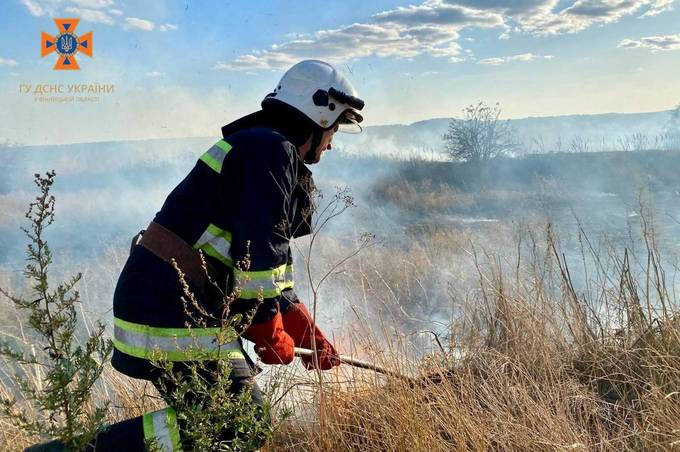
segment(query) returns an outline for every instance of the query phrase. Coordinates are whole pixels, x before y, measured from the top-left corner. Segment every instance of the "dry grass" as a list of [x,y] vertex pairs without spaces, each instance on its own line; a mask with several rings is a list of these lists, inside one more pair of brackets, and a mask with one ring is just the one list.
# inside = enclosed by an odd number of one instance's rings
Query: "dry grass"
[[548,205],[552,206],[563,205],[569,194],[560,189],[557,183],[552,180],[537,178],[536,187],[532,190],[524,191],[519,187],[490,185],[481,189],[465,190],[453,186],[446,182],[434,183],[430,180],[411,181],[399,178],[388,180],[375,188],[372,195],[375,199],[375,205],[383,205],[387,203],[405,211],[423,215],[431,215],[436,213],[455,212],[479,212],[482,207],[486,212],[507,213],[513,210],[541,209]]
[[[270,368],[265,383],[276,410],[294,409],[296,415],[282,423],[266,450],[446,451],[451,450],[672,450],[680,446],[680,321],[673,289],[674,279],[664,273],[652,228],[643,221],[642,242],[647,245],[638,257],[606,244],[595,246],[582,238],[582,254],[575,264],[573,252],[566,260],[552,229],[521,232],[522,244],[512,242],[512,233],[501,225],[490,225],[480,232],[430,231],[402,249],[372,246],[334,276],[334,286],[321,296],[342,293],[348,300],[334,299],[334,304],[356,306],[338,314],[343,325],[358,325],[351,336],[336,339],[343,352],[368,359],[414,378],[410,380],[390,379],[346,366],[325,374],[307,373],[294,366]],[[95,396],[113,401],[112,421],[136,416],[161,406],[152,387],[124,378],[108,368]],[[16,451],[35,441],[0,420],[0,447]],[[341,243],[325,238],[323,261],[332,261],[347,251]],[[438,331],[441,349],[430,333],[414,336],[407,334],[424,329],[433,318],[447,325]],[[474,246],[479,234],[487,238],[483,247],[498,253],[485,253]],[[31,342],[21,331],[2,327],[20,341]],[[21,369],[26,377],[40,381],[35,369]],[[588,272],[576,278],[576,263],[588,266]],[[3,383],[10,380],[9,368],[2,363]],[[6,394],[17,389],[5,384],[1,389]]]
[[[571,270],[549,226],[541,243],[531,243],[527,257],[506,261],[470,250],[478,281],[477,288],[462,300],[453,297],[450,307],[454,315],[446,348],[417,358],[410,367],[402,359],[412,350],[404,343],[391,343],[393,331],[383,328],[389,347],[376,346],[386,342],[385,338],[364,336],[356,348],[394,370],[416,376],[415,380],[403,381],[349,373],[346,369],[325,380],[323,385],[308,383],[306,397],[290,404],[305,413],[315,409],[316,418],[287,420],[269,450],[341,450],[382,451],[427,450],[672,450],[680,446],[680,319],[661,261],[650,225],[643,222],[643,240],[647,245],[637,267],[628,251],[618,252],[610,247],[596,248],[584,239],[583,262],[591,264],[586,281],[575,285]],[[421,247],[415,247],[391,260],[375,252],[373,264],[392,276],[389,282],[380,277],[383,290],[396,299],[409,292],[387,287],[416,285],[436,264],[424,258]],[[369,284],[372,278],[365,272],[354,280]],[[407,269],[410,260],[419,263],[420,273]]]

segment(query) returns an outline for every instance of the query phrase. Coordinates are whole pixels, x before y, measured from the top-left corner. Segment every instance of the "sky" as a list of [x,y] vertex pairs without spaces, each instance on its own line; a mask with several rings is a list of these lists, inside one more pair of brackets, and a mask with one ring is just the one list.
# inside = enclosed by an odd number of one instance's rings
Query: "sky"
[[[3,44],[0,48],[0,144],[45,144],[218,135],[221,125],[259,108],[260,100],[272,90],[287,68],[301,59],[316,58],[332,62],[350,79],[365,102],[366,125],[409,123],[430,118],[458,116],[465,106],[481,101],[500,104],[504,118],[666,110],[680,104],[680,13],[677,0],[426,0],[422,1],[346,0],[339,2],[299,1],[134,0],[0,0]],[[77,54],[78,71],[54,71],[56,55],[40,56],[41,33],[58,34],[53,18],[80,18],[75,35],[93,32],[93,57]],[[97,98],[86,102],[45,102],[35,96],[35,86],[46,86],[113,85],[113,92],[87,96]]]

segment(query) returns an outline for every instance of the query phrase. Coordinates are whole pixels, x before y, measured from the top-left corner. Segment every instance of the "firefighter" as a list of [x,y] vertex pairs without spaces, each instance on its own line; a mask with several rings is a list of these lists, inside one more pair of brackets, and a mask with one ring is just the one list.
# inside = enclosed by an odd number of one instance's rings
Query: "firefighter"
[[[262,109],[222,127],[222,138],[201,155],[193,169],[169,195],[144,233],[134,239],[130,255],[119,278],[113,298],[114,334],[113,367],[127,376],[152,381],[169,402],[171,389],[164,374],[151,360],[159,355],[171,362],[175,372],[183,372],[199,359],[204,370],[226,359],[230,364],[231,392],[251,391],[253,403],[262,404],[262,395],[253,380],[254,365],[242,347],[241,337],[254,342],[259,359],[266,364],[291,364],[296,346],[315,350],[313,357],[302,359],[305,367],[326,370],[340,364],[334,347],[315,324],[309,312],[293,291],[293,267],[289,240],[311,233],[310,217],[314,208],[310,196],[314,186],[308,165],[319,162],[324,151],[331,149],[333,134],[342,129],[361,130],[363,102],[347,79],[328,63],[308,59],[291,67],[261,103]],[[94,450],[145,450],[145,443],[153,439],[164,451],[181,450],[184,426],[171,405],[164,409],[109,426],[97,438]],[[226,293],[238,297],[229,303],[229,316],[241,315],[252,320],[231,343],[215,340],[225,313],[223,300]],[[184,280],[197,303],[188,301],[176,268],[184,273]],[[226,428],[223,439],[228,441],[233,433]]]

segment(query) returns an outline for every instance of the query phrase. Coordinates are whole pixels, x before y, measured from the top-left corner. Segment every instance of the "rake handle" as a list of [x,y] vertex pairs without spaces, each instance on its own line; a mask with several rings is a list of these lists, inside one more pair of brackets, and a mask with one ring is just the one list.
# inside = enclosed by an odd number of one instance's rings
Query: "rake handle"
[[[342,363],[350,365],[354,367],[370,370],[385,375],[405,380],[413,380],[410,377],[387,369],[373,363],[351,357],[346,355],[339,354],[337,357]],[[312,350],[303,348],[295,347],[295,356],[302,357],[312,358],[314,353]]]

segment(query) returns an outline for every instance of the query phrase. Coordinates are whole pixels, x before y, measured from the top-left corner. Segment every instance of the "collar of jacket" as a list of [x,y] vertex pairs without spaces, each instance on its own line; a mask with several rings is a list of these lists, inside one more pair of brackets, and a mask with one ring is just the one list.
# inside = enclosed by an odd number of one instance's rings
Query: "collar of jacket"
[[[298,145],[289,138],[296,134],[282,123],[278,123],[272,116],[263,110],[249,114],[226,125],[221,128],[223,138],[227,138],[230,135],[238,131],[254,127],[270,127],[283,135],[297,148]],[[298,181],[306,180],[312,178],[312,172],[303,161],[295,152],[297,167]]]
[[254,127],[269,127],[275,130],[282,135],[291,143],[297,147],[304,143],[309,137],[311,131],[292,121],[281,112],[264,110],[260,110],[238,119],[222,127],[222,134],[224,138],[238,131]]

